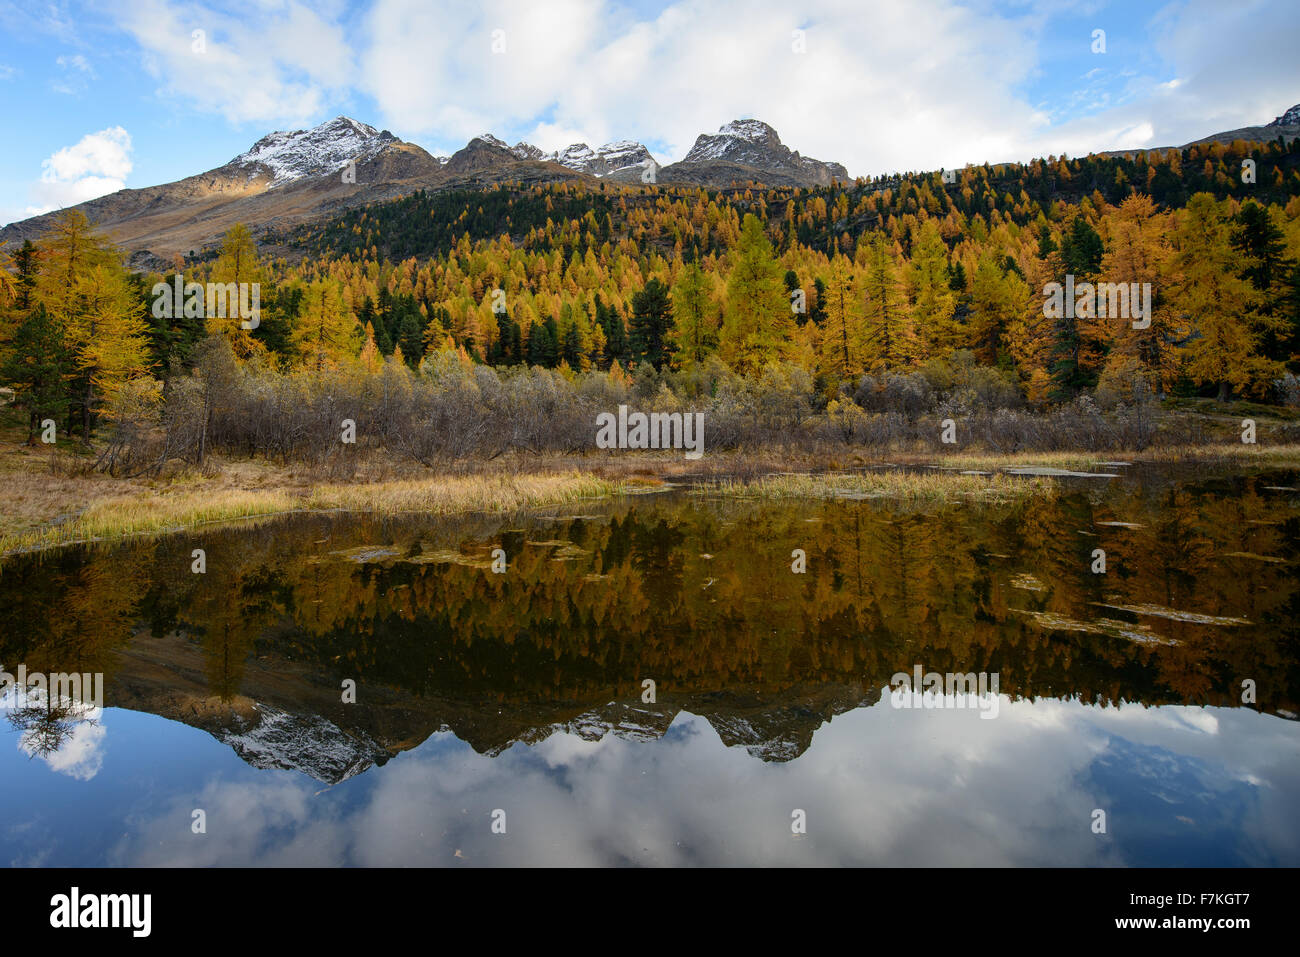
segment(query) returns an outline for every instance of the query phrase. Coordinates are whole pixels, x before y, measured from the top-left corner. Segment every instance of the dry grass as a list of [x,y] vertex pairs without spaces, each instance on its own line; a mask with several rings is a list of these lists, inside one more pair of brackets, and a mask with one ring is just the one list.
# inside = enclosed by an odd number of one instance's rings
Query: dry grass
[[957,472],[919,472],[892,470],[867,473],[843,474],[787,474],[768,476],[753,481],[723,480],[698,488],[698,494],[722,494],[729,497],[773,500],[818,498],[885,499],[906,504],[941,504],[961,500],[985,502],[1008,502],[1034,495],[1053,496],[1059,491],[1056,482],[1049,478],[1003,475],[964,475]]
[[1115,461],[1169,464],[1230,464],[1237,466],[1256,464],[1265,467],[1300,467],[1300,445],[1249,445],[1237,442],[1197,446],[1153,448],[1140,452],[1027,452],[1005,453],[982,452],[920,453],[897,453],[884,456],[883,461],[893,464],[931,464],[963,469],[990,470],[1038,466],[1076,471],[1095,471],[1098,463]]
[[[563,504],[617,493],[625,485],[574,471],[547,474],[443,476],[420,479],[321,485],[304,489],[292,487],[246,489],[222,487],[219,481],[152,488],[88,479],[63,481],[70,487],[48,490],[55,496],[69,493],[94,494],[94,500],[78,513],[53,523],[33,526],[31,510],[26,513],[27,527],[19,527],[7,517],[0,539],[0,556],[82,542],[112,542],[136,535],[165,533],[204,524],[307,511],[350,510],[389,513],[410,512],[439,515],[476,511],[508,512],[528,508]],[[112,486],[128,485],[124,492]]]
[[474,511],[509,512],[537,506],[569,504],[580,500],[605,497],[620,491],[624,485],[574,470],[560,473],[524,475],[494,474],[434,479],[393,481],[370,484],[336,484],[316,487],[305,505],[310,509],[340,509],[388,513],[403,512],[442,515]]

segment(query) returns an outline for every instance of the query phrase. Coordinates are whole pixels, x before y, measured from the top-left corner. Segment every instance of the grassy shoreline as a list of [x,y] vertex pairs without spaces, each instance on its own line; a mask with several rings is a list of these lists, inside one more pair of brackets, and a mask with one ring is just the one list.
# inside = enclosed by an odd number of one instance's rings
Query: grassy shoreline
[[905,502],[1006,501],[1030,495],[1054,494],[1058,485],[1051,476],[1010,476],[1007,469],[1035,466],[1073,471],[1096,471],[1103,462],[1190,464],[1243,468],[1300,467],[1300,445],[1268,447],[1225,444],[1132,453],[1083,453],[898,452],[880,455],[851,449],[826,453],[716,453],[693,462],[671,452],[503,457],[492,462],[468,462],[441,473],[396,468],[390,463],[373,463],[347,481],[321,477],[301,467],[276,465],[262,460],[213,459],[206,471],[184,470],[162,479],[119,479],[99,474],[58,474],[43,453],[19,447],[0,448],[0,558],[75,544],[120,541],[133,536],[165,534],[201,525],[316,511],[352,511],[382,514],[452,515],[479,512],[505,513],[613,496],[671,481],[699,482],[698,493],[750,499],[879,498]]

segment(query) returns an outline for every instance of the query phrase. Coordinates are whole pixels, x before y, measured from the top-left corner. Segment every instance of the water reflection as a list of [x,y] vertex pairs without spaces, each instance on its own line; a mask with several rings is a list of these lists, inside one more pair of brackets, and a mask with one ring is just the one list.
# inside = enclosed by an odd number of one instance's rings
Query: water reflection
[[[34,835],[69,827],[56,808],[114,828],[113,842],[84,837],[71,863],[1176,863],[1239,864],[1300,863],[1294,805],[1299,795],[1297,511],[1293,475],[1173,481],[1150,476],[1007,507],[906,510],[864,501],[785,505],[725,502],[682,493],[515,521],[385,521],[323,517],[7,563],[0,575],[0,662],[107,675],[105,725],[44,775],[0,748],[8,829],[0,845],[14,862],[27,862]],[[928,671],[998,673],[1003,698],[996,721],[979,720],[979,711],[896,711],[879,695],[892,674],[920,664]],[[214,841],[195,839],[188,825],[192,808],[205,807]],[[147,798],[122,779],[144,765],[155,783]],[[808,834],[791,835],[792,809],[807,811]],[[192,548],[206,548],[207,574],[190,572]],[[1092,833],[1092,809],[1107,809],[1109,833]],[[507,835],[491,834],[489,813],[506,811]],[[808,553],[807,574],[791,574],[792,549]],[[506,575],[489,570],[497,546],[510,558]],[[342,703],[343,680],[357,681],[357,704]],[[1106,574],[1092,572],[1096,548],[1107,554]],[[655,681],[656,701],[642,701],[644,679]],[[1241,700],[1244,680],[1254,681],[1256,702]]]

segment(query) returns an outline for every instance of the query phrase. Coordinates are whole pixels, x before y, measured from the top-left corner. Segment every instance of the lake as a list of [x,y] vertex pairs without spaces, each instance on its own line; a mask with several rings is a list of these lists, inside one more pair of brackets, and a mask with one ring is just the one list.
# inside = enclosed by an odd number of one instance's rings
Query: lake
[[[1300,865],[1300,476],[1293,471],[1240,475],[1147,466],[1113,467],[1118,479],[1063,478],[1060,494],[1007,504],[902,506],[884,500],[753,501],[682,487],[516,516],[445,519],[317,514],[7,559],[0,570],[0,665],[10,674],[103,673],[103,706],[11,687],[0,709],[0,860],[11,865],[1251,865]],[[979,677],[984,693],[897,694],[897,674]]]

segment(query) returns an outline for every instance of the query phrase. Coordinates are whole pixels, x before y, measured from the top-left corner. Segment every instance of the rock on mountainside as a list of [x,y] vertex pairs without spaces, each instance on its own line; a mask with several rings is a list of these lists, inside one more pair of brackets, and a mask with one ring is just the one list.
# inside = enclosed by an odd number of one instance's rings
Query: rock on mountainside
[[722,126],[716,134],[701,134],[683,160],[666,168],[662,177],[666,180],[679,176],[694,181],[698,172],[725,166],[743,167],[758,174],[748,178],[772,183],[774,176],[795,185],[824,186],[835,180],[847,182],[849,177],[844,165],[804,157],[784,145],[775,129],[758,119],[738,119]]

